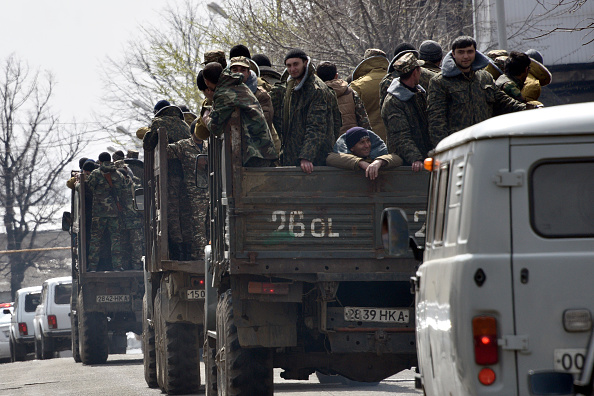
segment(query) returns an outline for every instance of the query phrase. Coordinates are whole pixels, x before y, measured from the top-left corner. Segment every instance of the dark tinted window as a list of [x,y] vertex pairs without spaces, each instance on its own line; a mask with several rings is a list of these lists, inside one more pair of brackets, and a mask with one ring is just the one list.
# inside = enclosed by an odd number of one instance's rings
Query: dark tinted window
[[539,234],[545,237],[557,238],[564,237],[594,237],[594,183],[592,179],[594,172],[594,160],[587,161],[551,161],[541,163],[534,168],[531,174],[530,192],[531,196],[531,220],[533,229]]
[[25,295],[25,312],[35,312],[36,309],[40,302],[41,296],[41,292],[36,292],[38,293],[33,293]]
[[56,285],[55,289],[54,298],[54,303],[57,304],[69,304],[70,302],[71,289],[72,285],[70,284],[58,284],[60,285]]

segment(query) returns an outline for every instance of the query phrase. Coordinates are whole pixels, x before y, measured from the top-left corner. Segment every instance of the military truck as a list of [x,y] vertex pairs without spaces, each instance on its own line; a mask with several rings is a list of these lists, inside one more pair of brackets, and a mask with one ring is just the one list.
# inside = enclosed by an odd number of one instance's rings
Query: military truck
[[[424,242],[422,231],[429,179],[427,172],[414,173],[409,166],[380,171],[380,177],[373,181],[366,179],[363,173],[320,166],[308,175],[296,167],[260,168],[242,168],[240,115],[235,111],[222,138],[210,138],[208,151],[211,230],[211,245],[206,253],[206,336],[204,350],[206,394],[273,395],[273,367],[283,368],[283,379],[306,380],[316,371],[328,375],[340,375],[354,381],[374,383],[416,365],[415,318],[414,298],[410,291],[409,279],[416,271],[420,259],[408,245]],[[399,257],[389,258],[383,246],[380,225],[383,210],[391,205],[404,209],[411,235],[418,234],[419,241],[406,241]]]
[[73,357],[75,361],[85,364],[100,364],[106,362],[108,354],[125,354],[127,345],[126,333],[130,331],[140,334],[142,329],[141,319],[142,311],[142,300],[144,293],[143,274],[141,270],[112,271],[110,252],[103,249],[100,254],[100,260],[96,272],[87,272],[87,256],[90,239],[92,200],[84,182],[85,176],[83,172],[72,171],[71,176],[79,178],[80,182],[71,194],[71,212],[63,212],[62,229],[71,233],[72,281],[72,293],[70,301],[71,336]]
[[[159,387],[164,391],[171,394],[196,393],[200,385],[200,349],[203,339],[204,301],[205,296],[204,277],[204,260],[183,261],[171,260],[168,244],[167,209],[168,186],[167,179],[167,132],[159,128],[158,144],[154,150],[145,151],[145,187],[143,192],[138,191],[137,196],[143,196],[144,203],[146,246],[144,279],[146,292],[143,301],[143,342],[145,379],[149,387]],[[203,187],[208,188],[205,182]]]

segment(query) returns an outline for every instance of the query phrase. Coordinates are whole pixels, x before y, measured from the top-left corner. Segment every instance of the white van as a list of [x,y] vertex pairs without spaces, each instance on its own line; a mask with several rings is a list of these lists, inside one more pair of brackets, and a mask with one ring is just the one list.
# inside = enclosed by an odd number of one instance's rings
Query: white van
[[34,336],[33,319],[35,315],[35,311],[40,301],[41,293],[41,286],[33,286],[20,289],[16,291],[11,320],[9,339],[10,343],[11,361],[25,361],[28,353],[34,352]]
[[432,171],[424,260],[413,280],[416,291],[416,338],[421,382],[427,395],[488,395],[521,396],[555,394],[570,394],[568,389],[556,389],[556,375],[562,371],[579,376],[591,335],[594,304],[594,102],[521,112],[493,118],[447,137],[438,145],[432,158],[426,161],[426,167]]
[[35,346],[36,359],[49,359],[54,357],[56,352],[67,350],[71,349],[71,336],[70,301],[72,290],[72,276],[52,278],[45,280],[42,286],[41,301],[36,309],[34,318]]

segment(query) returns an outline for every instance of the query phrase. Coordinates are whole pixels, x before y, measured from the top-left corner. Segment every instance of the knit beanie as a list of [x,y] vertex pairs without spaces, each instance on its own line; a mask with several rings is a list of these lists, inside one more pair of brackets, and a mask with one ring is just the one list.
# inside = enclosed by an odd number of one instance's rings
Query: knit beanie
[[367,129],[360,127],[353,127],[347,131],[344,135],[344,139],[347,146],[349,150],[357,144],[361,139],[365,137],[369,138],[369,133]]
[[114,152],[112,157],[114,162],[125,158],[125,155],[123,151],[119,150],[115,152]]
[[96,165],[94,161],[92,160],[87,160],[84,164],[83,163],[82,170],[91,172],[96,169]]
[[156,114],[163,108],[167,106],[170,106],[170,102],[169,102],[166,100],[159,100],[154,107],[153,113]]
[[111,160],[111,155],[107,152],[103,152],[99,155],[98,159],[100,163],[106,162],[110,162]]
[[439,43],[432,40],[427,40],[422,42],[419,48],[420,58],[422,60],[427,60],[433,62],[437,62],[442,59],[443,55],[442,48]]
[[304,51],[300,49],[294,48],[289,51],[286,55],[284,59],[284,62],[291,58],[300,58],[305,61],[309,60],[307,55]]
[[412,44],[408,43],[401,43],[397,45],[394,51],[394,55],[392,56],[396,56],[400,53],[407,50],[415,50],[416,52],[416,49]]
[[266,55],[262,54],[257,54],[253,56],[252,59],[258,66],[265,66],[272,67],[271,61],[270,60]]
[[84,164],[88,159],[89,158],[83,157],[79,159],[79,168],[82,169]]

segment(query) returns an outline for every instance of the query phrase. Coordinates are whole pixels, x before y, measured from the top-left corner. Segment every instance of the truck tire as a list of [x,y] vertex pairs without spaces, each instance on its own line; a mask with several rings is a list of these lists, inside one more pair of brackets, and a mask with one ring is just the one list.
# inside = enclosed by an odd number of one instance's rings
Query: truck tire
[[79,339],[78,320],[76,315],[71,314],[71,346],[73,358],[76,363],[80,363],[81,359],[79,345]]
[[36,337],[35,340],[35,346],[34,344],[35,350],[35,357],[37,360],[41,360],[43,358],[42,351],[41,342]]
[[199,330],[197,325],[184,323],[167,323],[161,313],[161,294],[159,289],[155,303],[155,320],[158,324],[155,330],[156,348],[156,357],[157,377],[160,388],[168,394],[185,394],[198,392],[200,385],[199,345]]
[[234,323],[234,318],[231,291],[227,290],[221,297],[217,307],[217,348],[220,358],[220,363],[217,369],[217,388],[220,393],[233,396],[266,395],[273,396],[273,365],[270,351],[264,348],[244,348],[240,346],[236,327]]
[[10,346],[11,358],[11,362],[22,361],[26,360],[26,355],[27,355],[25,346],[17,343],[14,339],[15,338],[10,338]]
[[142,338],[143,344],[143,356],[144,374],[145,380],[149,388],[158,388],[157,378],[156,363],[155,338],[155,334],[154,329],[149,326],[148,319],[148,309],[147,298],[146,294],[143,298],[143,316],[142,320],[143,330]]
[[54,352],[52,346],[51,340],[48,340],[40,330],[41,337],[40,341],[35,340],[35,354],[37,359],[50,359],[54,357]]
[[203,359],[205,367],[205,396],[218,396],[217,387],[217,378],[216,353],[216,347],[209,346],[208,340],[205,340],[203,351]]
[[97,312],[86,312],[84,306],[81,296],[78,306],[79,334],[79,350],[82,363],[86,365],[95,364],[102,364],[106,362],[108,355],[108,339],[107,318],[103,313]]

